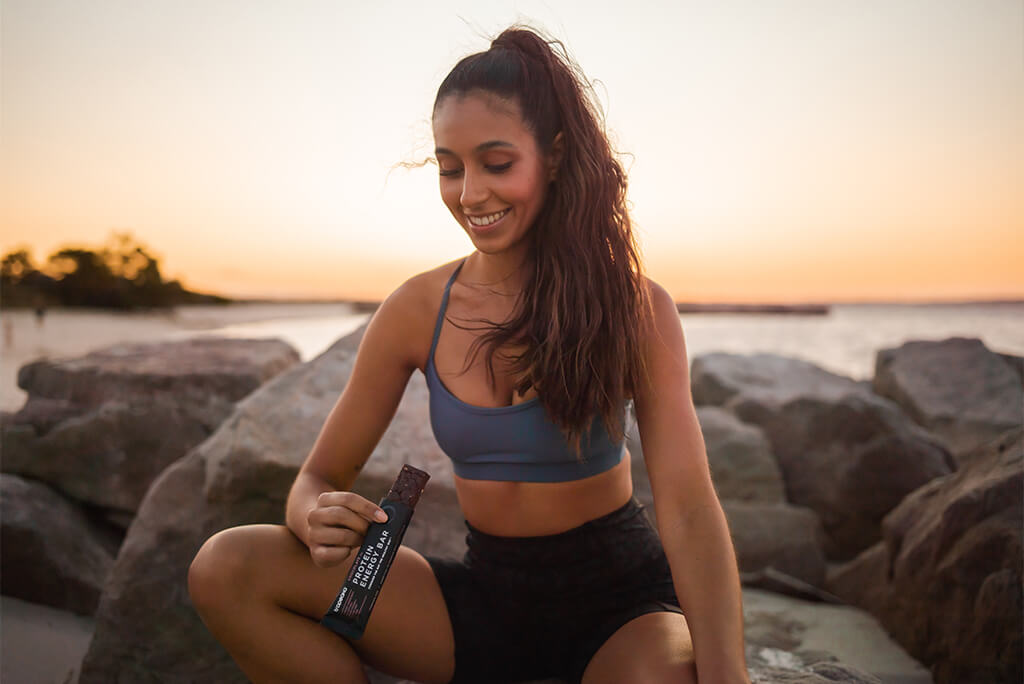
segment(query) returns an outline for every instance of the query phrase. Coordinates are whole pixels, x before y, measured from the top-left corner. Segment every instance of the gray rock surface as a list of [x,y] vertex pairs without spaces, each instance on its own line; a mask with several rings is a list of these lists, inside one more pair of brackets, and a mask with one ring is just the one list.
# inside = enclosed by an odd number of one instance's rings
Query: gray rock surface
[[112,520],[128,523],[153,480],[166,467],[209,436],[232,411],[235,403],[277,374],[300,361],[297,352],[283,341],[204,337],[172,342],[115,345],[74,359],[38,360],[20,368],[18,384],[30,394],[25,406],[3,423],[3,471],[44,481],[72,499],[108,510]]
[[1005,353],[998,353],[999,356],[1010,365],[1020,380],[1022,387],[1024,387],[1024,357]]
[[938,341],[910,341],[895,349],[884,349],[877,352],[873,385],[876,392],[895,401],[915,420],[942,438],[959,463],[963,463],[966,456],[1010,429],[1020,426],[1024,417],[1024,392],[1020,376],[1004,357],[990,350],[979,339],[956,337]]
[[805,361],[770,354],[742,355],[716,353],[698,356],[692,365],[693,396],[697,404],[716,404],[762,429],[782,470],[788,502],[813,509],[820,516],[826,533],[825,555],[831,559],[849,559],[881,538],[881,519],[913,490],[954,469],[952,458],[937,438],[908,418],[894,402],[871,393],[863,384],[829,372]]
[[73,612],[82,615],[91,615],[95,610],[116,552],[119,536],[92,521],[81,508],[68,501],[44,484],[4,473],[0,478],[0,584],[4,595]]
[[1018,684],[1024,676],[1024,597],[1024,540],[1024,440],[1018,427],[969,455],[962,470],[932,482],[910,495],[884,519],[884,540],[845,565],[829,572],[829,590],[875,614],[897,641],[922,662],[931,665],[937,684],[1000,682]]
[[823,551],[824,532],[819,517],[810,509],[781,503],[771,504],[723,500],[722,505],[728,521],[740,571],[750,573],[770,567],[815,586],[824,586],[826,563]]
[[720,499],[780,503],[785,502],[785,492],[781,473],[768,440],[760,429],[737,419],[732,413],[716,406],[699,406],[696,411],[705,443],[713,483]]

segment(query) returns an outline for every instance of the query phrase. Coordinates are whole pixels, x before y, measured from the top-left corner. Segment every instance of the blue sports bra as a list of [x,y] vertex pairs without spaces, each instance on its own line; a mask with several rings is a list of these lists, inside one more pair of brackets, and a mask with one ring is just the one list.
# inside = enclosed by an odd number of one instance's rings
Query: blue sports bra
[[451,286],[466,260],[462,261],[450,277],[445,287],[425,369],[425,375],[430,396],[429,403],[431,424],[436,440],[444,452],[452,459],[455,473],[466,479],[536,482],[560,482],[582,479],[604,472],[620,462],[625,448],[625,442],[612,443],[599,414],[595,416],[581,443],[582,463],[571,452],[561,431],[548,418],[538,397],[510,406],[484,407],[468,404],[455,397],[440,380],[434,362],[434,355],[443,323]]

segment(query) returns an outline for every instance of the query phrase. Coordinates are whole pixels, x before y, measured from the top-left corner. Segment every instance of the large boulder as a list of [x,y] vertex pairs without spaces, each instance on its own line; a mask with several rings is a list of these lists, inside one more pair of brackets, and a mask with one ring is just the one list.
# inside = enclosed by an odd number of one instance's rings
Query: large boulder
[[886,628],[911,654],[932,667],[936,684],[1019,683],[1023,676],[1024,580],[1022,535],[1024,531],[1024,441],[1020,427],[967,455],[966,465],[954,474],[935,480],[906,498],[883,522],[884,540],[829,575],[828,589],[875,614]]
[[819,517],[810,509],[781,503],[771,504],[724,500],[722,504],[730,529],[740,573],[755,573],[769,567],[817,587],[824,586],[826,567],[825,557],[822,549],[824,534]]
[[699,406],[696,410],[706,447],[710,470],[716,491],[721,499],[754,502],[781,503],[785,501],[785,492],[781,473],[777,462],[772,452],[770,443],[758,427],[740,421],[731,413],[716,406]]
[[65,499],[46,485],[4,473],[0,478],[0,587],[5,595],[70,611],[82,615],[91,615],[96,608],[116,551],[119,535],[90,519],[84,510]]
[[[81,683],[114,681],[192,683],[245,682],[245,678],[199,620],[187,596],[188,565],[204,541],[216,531],[235,525],[258,522],[282,523],[287,492],[347,380],[365,325],[311,361],[291,368],[239,403],[230,418],[209,438],[163,472],[147,494],[121,548],[97,612],[95,634],[83,664]],[[426,384],[418,373],[411,380],[395,416],[352,489],[374,501],[384,495],[405,461],[424,469],[432,475],[403,542],[436,555],[461,556],[465,530],[453,490],[451,463],[436,445],[430,429]]]
[[956,465],[940,441],[905,415],[894,402],[874,394],[861,383],[827,371],[809,362],[770,354],[741,355],[714,353],[698,356],[692,366],[693,395],[696,403],[717,405],[763,430],[782,471],[788,502],[813,509],[821,518],[826,534],[825,555],[831,559],[849,559],[881,538],[881,519],[909,493],[935,478],[950,473]]
[[1019,375],[1005,357],[988,349],[980,339],[955,337],[941,341],[910,341],[895,349],[884,349],[877,352],[873,385],[876,392],[895,401],[916,421],[941,437],[958,462],[963,463],[965,457],[1007,430],[1021,425],[1024,408],[1024,389]]
[[[719,498],[725,500],[773,503],[785,503],[785,491],[780,469],[772,453],[770,444],[758,427],[742,422],[726,410],[713,406],[697,406],[696,411],[705,445],[712,481]],[[635,492],[639,500],[650,507],[652,499],[639,431],[634,415],[630,414],[626,430],[627,446],[632,456],[632,471]]]
[[107,510],[110,518],[126,528],[152,481],[165,468],[208,437],[230,415],[236,403],[271,378],[299,361],[298,353],[284,341],[274,339],[254,340],[200,337],[180,341],[115,345],[75,359],[34,361],[19,369],[18,384],[30,394],[24,408],[5,420],[3,471],[44,481],[74,500]]

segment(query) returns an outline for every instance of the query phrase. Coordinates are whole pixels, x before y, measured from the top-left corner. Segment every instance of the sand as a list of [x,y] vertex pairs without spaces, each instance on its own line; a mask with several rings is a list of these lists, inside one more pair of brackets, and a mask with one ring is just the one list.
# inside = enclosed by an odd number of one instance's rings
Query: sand
[[94,627],[93,619],[2,595],[0,599],[0,680],[5,684],[69,684],[77,680],[79,665],[86,652]]

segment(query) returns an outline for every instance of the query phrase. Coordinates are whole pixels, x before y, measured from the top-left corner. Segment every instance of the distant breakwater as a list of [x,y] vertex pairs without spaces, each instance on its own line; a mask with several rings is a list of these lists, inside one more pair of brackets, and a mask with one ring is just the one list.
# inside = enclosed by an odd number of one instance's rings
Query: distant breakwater
[[828,315],[830,307],[824,304],[720,304],[676,303],[677,309],[680,314],[697,313],[758,313],[781,314],[814,315]]

